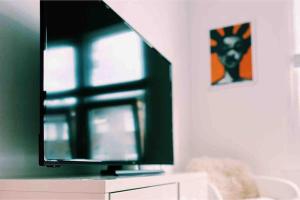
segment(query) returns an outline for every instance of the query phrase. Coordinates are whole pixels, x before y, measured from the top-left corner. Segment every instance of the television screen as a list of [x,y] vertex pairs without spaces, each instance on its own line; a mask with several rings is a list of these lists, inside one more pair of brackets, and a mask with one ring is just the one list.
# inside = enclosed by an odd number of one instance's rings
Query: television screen
[[173,160],[171,66],[170,62],[146,41],[120,17],[102,1],[41,1],[41,33],[42,86],[41,90],[44,94],[41,100],[42,116],[42,125],[40,139],[40,165],[64,164],[76,162],[87,163],[114,164],[172,164]]

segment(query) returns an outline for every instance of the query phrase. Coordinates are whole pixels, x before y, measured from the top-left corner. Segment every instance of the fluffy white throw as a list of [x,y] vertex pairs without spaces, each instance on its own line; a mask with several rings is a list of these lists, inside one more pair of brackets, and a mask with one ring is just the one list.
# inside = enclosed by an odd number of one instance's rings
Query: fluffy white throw
[[209,179],[211,183],[217,187],[221,194],[224,200],[238,200],[245,199],[252,200],[256,199],[263,200],[271,200],[264,198],[259,198],[259,194],[258,189],[256,185],[248,168],[248,167],[239,161],[230,159],[220,159],[204,157],[202,158],[198,158],[191,161],[187,167],[188,171],[204,171],[208,173]]

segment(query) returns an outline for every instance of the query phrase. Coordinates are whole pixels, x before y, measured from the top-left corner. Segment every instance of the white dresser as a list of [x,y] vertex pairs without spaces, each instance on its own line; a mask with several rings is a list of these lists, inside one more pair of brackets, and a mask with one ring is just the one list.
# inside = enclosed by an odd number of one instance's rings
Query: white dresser
[[207,176],[203,173],[188,173],[186,174],[176,174],[168,175],[146,176],[111,178],[96,177],[82,178],[66,178],[32,179],[22,179],[0,180],[0,200],[24,200],[81,200],[207,200]]

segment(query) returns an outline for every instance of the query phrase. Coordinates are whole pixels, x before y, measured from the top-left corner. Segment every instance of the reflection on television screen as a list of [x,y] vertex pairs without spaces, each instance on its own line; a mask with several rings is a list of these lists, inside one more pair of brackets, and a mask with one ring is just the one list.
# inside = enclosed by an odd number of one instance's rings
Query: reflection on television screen
[[42,4],[45,15],[42,19],[45,24],[44,34],[46,39],[43,57],[43,84],[46,96],[43,102],[45,109],[44,119],[43,152],[44,161],[83,161],[123,163],[173,163],[172,128],[172,99],[170,62],[163,57],[159,52],[147,44],[144,39],[102,1],[43,1]]

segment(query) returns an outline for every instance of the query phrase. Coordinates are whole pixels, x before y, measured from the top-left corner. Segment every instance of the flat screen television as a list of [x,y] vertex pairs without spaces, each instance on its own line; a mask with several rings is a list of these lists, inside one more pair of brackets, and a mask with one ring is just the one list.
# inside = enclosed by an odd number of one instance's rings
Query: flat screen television
[[171,63],[132,28],[103,1],[41,1],[41,115],[40,154],[40,165],[47,166],[52,166],[76,163],[112,165],[141,164],[173,164],[172,111],[172,90]]

